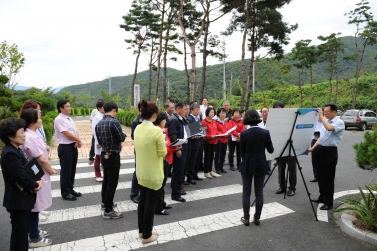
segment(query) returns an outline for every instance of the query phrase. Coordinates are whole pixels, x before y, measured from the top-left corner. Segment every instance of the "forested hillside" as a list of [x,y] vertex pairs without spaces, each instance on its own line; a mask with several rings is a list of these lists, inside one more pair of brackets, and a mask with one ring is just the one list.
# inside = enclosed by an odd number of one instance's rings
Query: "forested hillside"
[[[309,82],[309,72],[306,71],[302,74],[299,83],[299,75],[302,71],[292,66],[293,62],[289,60],[289,52],[282,61],[282,66],[290,70],[284,74],[270,72],[273,84],[263,84],[259,74],[269,72],[269,65],[278,63],[276,62],[268,63],[263,59],[256,63],[255,69],[256,79],[255,85],[257,91],[270,89],[287,84],[301,85]],[[214,99],[221,99],[223,87],[223,68],[222,64],[207,66],[205,96]],[[355,50],[354,37],[343,37],[342,40],[345,50],[338,58],[338,76],[339,80],[346,78],[349,79],[354,77],[356,61],[352,60],[343,60],[343,56],[348,56],[353,54]],[[109,86],[109,78],[104,80],[78,85],[65,87],[60,91],[66,91],[70,92],[74,95],[85,94],[90,94],[93,98],[93,104],[101,95],[101,90],[108,92]],[[170,95],[176,95],[175,99],[184,99],[186,90],[186,76],[184,71],[168,68],[167,73],[170,84]],[[232,90],[232,94],[236,95],[240,95],[241,73],[241,61],[235,61],[226,63],[226,75],[227,89],[229,88],[231,77],[233,75]],[[112,77],[111,82],[112,95],[119,95],[125,100],[129,99],[130,95],[130,88],[133,75],[124,76]],[[362,72],[366,72],[373,73],[377,72],[377,45],[372,46],[367,46],[363,62]],[[327,63],[318,63],[313,66],[313,83],[318,83],[328,81],[330,74],[326,71]],[[136,83],[141,85],[141,98],[147,98],[148,71],[138,72]],[[201,73],[203,68],[197,68],[197,82]],[[162,92],[162,79],[160,76],[160,93]],[[198,93],[201,83],[198,82],[196,90]],[[152,91],[155,87],[154,79],[152,82]],[[247,59],[247,70],[251,62]],[[363,43],[360,38],[359,44]],[[336,80],[334,75],[333,80]]]

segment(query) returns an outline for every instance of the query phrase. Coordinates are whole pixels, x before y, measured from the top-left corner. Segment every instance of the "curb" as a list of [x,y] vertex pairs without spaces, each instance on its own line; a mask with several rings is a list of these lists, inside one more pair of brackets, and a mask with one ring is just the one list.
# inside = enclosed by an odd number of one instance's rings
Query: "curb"
[[[136,156],[133,154],[124,154],[126,155],[121,155],[120,158],[121,160],[126,159],[132,159]],[[88,158],[86,157],[82,157],[78,158],[77,164],[78,163],[83,163],[88,162]],[[51,159],[49,160],[51,165],[58,165],[60,164],[59,159]]]
[[341,216],[340,227],[342,231],[346,234],[350,236],[368,243],[377,246],[377,234],[369,232],[365,232],[355,228],[353,225],[352,221],[356,220],[356,218],[352,215],[345,213],[344,212]]

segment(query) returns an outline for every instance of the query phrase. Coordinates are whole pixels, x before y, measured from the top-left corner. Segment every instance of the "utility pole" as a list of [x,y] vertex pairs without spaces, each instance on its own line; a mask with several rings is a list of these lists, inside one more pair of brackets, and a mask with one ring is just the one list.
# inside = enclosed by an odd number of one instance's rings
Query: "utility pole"
[[225,36],[223,36],[223,98],[225,101],[226,97],[226,84],[225,69]]
[[111,73],[110,71],[110,76],[106,76],[109,77],[109,91],[108,92],[110,96],[111,94]]

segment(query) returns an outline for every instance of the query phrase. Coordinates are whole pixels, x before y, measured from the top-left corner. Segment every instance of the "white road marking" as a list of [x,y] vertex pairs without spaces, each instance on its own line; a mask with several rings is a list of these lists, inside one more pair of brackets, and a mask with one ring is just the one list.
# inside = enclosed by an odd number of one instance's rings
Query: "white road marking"
[[[86,186],[76,187],[73,189],[77,192],[80,192],[85,195],[86,194],[101,192],[102,187],[102,183],[98,185]],[[132,181],[128,181],[124,182],[119,182],[116,190],[127,189],[131,188]],[[52,190],[52,196],[53,198],[57,197],[61,197],[61,190],[59,189],[56,189]],[[168,177],[166,182],[167,184],[171,182],[171,178],[169,177]]]
[[[75,180],[79,179],[92,178],[94,179],[95,175],[93,170],[92,172],[80,173],[76,173],[75,178]],[[130,174],[134,172],[136,170],[133,168],[128,168],[124,169],[120,169],[119,175],[125,174]],[[50,176],[51,181],[60,181],[60,175],[52,175],[54,176]]]
[[[34,249],[34,250],[53,251],[81,251],[104,250],[128,250],[141,248],[153,245],[156,245],[191,237],[207,233],[243,225],[240,219],[244,213],[242,209],[235,210],[199,217],[156,226],[153,228],[159,235],[157,241],[145,245],[141,244],[141,240],[138,236],[138,230],[134,230],[79,240]],[[264,205],[261,217],[261,221],[295,212],[294,211],[278,203],[275,202]],[[256,207],[251,207],[250,213],[252,216]]]
[[[59,210],[51,211],[50,210],[51,214],[45,222],[40,222],[40,224],[46,224],[65,221],[72,220],[80,219],[97,216],[100,217],[102,212],[104,212],[100,210],[100,204],[101,200],[100,195],[98,199],[99,203],[97,205],[93,205],[80,207],[71,208]],[[188,202],[211,198],[240,193],[242,192],[242,185],[238,184],[234,184],[236,185],[231,185],[191,191],[187,193],[184,197]],[[137,204],[129,200],[123,201],[117,202],[117,211],[122,212],[127,212],[137,210]],[[165,199],[167,204],[175,204],[181,202],[174,201],[170,199],[170,195],[167,195]]]
[[[89,165],[88,163],[78,163],[76,166],[76,168],[89,167],[93,167],[93,165]],[[121,159],[121,164],[130,163],[135,163],[135,159],[123,159],[122,161]],[[61,169],[60,165],[52,165],[52,168],[59,169]]]

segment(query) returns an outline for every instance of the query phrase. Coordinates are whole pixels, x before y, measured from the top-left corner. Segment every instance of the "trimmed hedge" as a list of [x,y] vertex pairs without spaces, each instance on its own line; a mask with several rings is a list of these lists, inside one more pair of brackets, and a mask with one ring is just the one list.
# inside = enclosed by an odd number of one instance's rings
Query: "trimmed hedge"
[[52,140],[52,137],[54,133],[54,119],[58,116],[58,112],[56,111],[48,111],[45,116],[42,117],[44,132],[45,130],[47,144],[50,145]]
[[132,121],[137,117],[137,113],[134,112],[136,111],[130,111],[120,110],[122,111],[118,111],[116,119],[122,124],[126,126],[131,126]]

